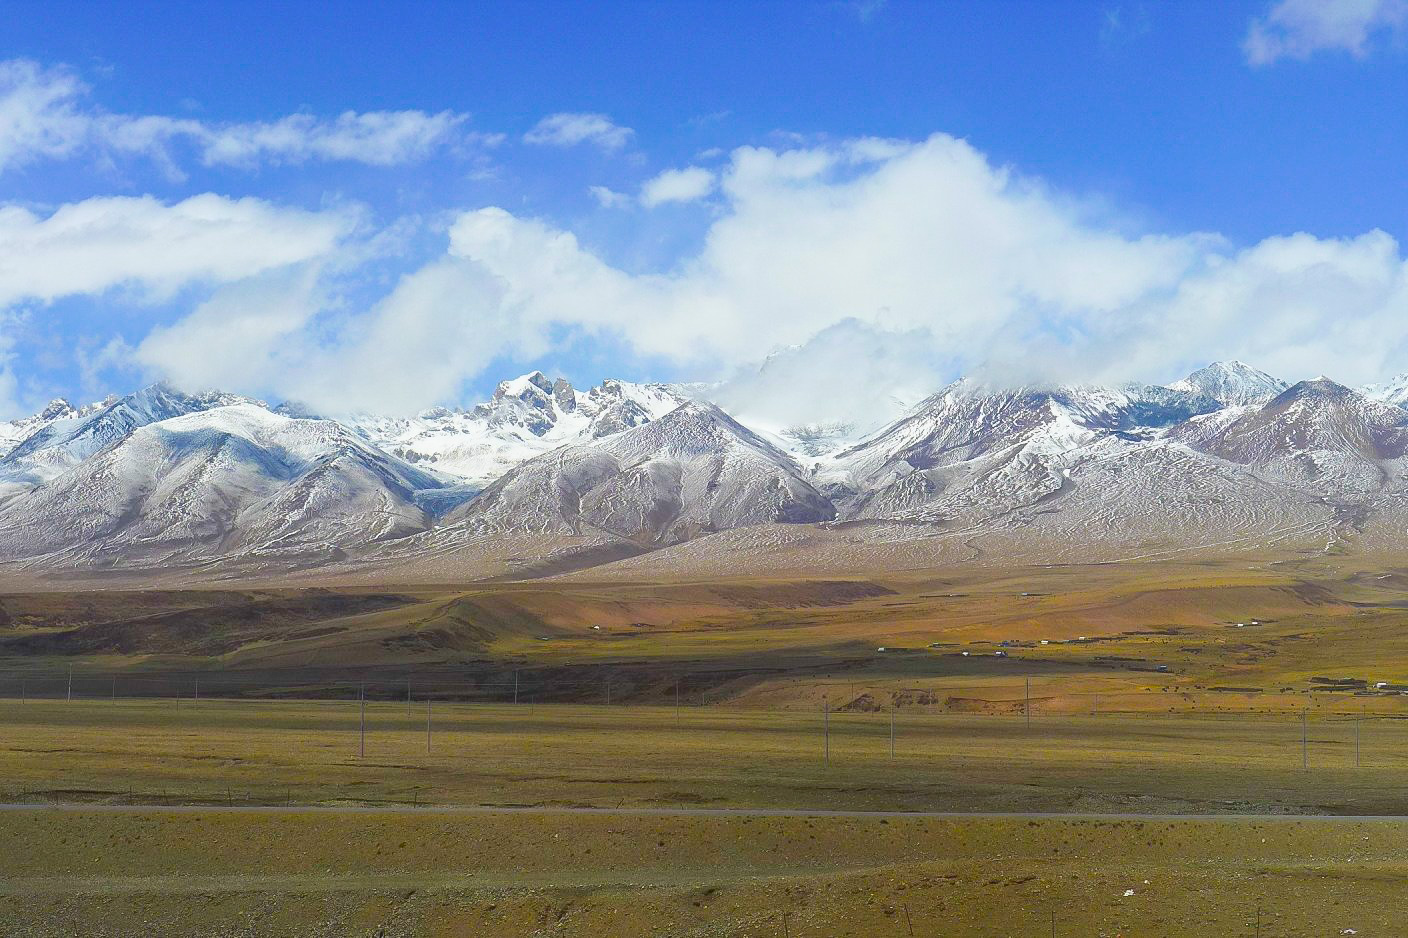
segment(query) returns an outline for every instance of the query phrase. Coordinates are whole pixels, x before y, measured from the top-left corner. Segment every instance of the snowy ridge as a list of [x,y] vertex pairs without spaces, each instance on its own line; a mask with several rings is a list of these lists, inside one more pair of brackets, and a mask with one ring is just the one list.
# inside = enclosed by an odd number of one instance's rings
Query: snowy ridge
[[708,403],[690,402],[655,420],[595,443],[567,446],[523,464],[448,519],[481,533],[601,532],[648,544],[674,543],[703,533],[759,523],[824,521],[834,516],[834,508],[815,490],[789,456]]
[[604,437],[656,419],[678,406],[687,398],[668,387],[608,380],[582,394],[561,378],[551,381],[539,371],[500,384],[489,402],[468,410],[434,409],[408,419],[361,417],[350,423],[366,440],[408,461],[452,475],[473,487],[482,488],[530,458],[564,445]]
[[1265,403],[1285,391],[1288,385],[1284,382],[1241,362],[1235,361],[1217,362],[1196,371],[1185,378],[1169,386],[1171,390],[1205,395],[1226,406],[1236,406]]
[[8,558],[61,558],[94,566],[139,560],[166,563],[301,548],[319,555],[425,529],[429,520],[414,501],[417,490],[444,488],[446,482],[366,445],[345,428],[330,421],[295,419],[273,413],[254,402],[232,401],[137,427],[120,440],[0,508],[0,548]]
[[1370,399],[1401,407],[1408,407],[1408,372],[1399,375],[1387,382],[1367,386],[1361,389],[1361,393]]
[[559,557],[568,543],[602,549],[602,557],[658,550],[702,558],[708,550],[679,552],[685,542],[719,539],[733,545],[814,544],[827,550],[884,544],[889,556],[942,556],[974,558],[986,551],[1082,553],[1106,544],[1119,557],[1170,556],[1190,549],[1408,541],[1408,412],[1391,402],[1391,390],[1362,393],[1325,379],[1286,384],[1236,362],[1209,366],[1168,387],[1141,385],[996,388],[961,379],[861,440],[844,420],[772,433],[749,428],[690,388],[608,381],[585,392],[536,372],[500,384],[490,400],[473,408],[432,410],[410,418],[361,417],[342,422],[219,392],[187,394],[164,384],[78,410],[58,400],[33,417],[5,424],[0,459],[0,565],[30,569],[287,569],[451,557],[464,552],[498,551],[501,557]]

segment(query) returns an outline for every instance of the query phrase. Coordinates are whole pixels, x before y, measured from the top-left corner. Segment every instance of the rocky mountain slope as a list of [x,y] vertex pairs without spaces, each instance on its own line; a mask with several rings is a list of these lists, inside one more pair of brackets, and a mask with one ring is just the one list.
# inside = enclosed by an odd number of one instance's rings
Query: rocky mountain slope
[[525,533],[597,531],[645,544],[675,543],[705,533],[767,522],[803,523],[831,520],[835,508],[814,488],[791,457],[742,426],[711,404],[691,401],[657,419],[593,443],[569,445],[522,464],[446,520],[482,532]]
[[[450,488],[450,483],[369,446],[336,422],[282,417],[251,401],[193,398],[183,401],[167,388],[154,395],[146,392],[109,407],[86,423],[35,446],[22,445],[3,460],[39,480],[0,507],[0,557],[45,565],[97,569],[120,565],[196,564],[215,559],[259,557],[304,563],[338,557],[343,551],[424,530],[432,521],[418,496]],[[154,415],[158,412],[141,406],[158,399],[178,414],[138,425],[82,460],[76,455],[135,414]]]

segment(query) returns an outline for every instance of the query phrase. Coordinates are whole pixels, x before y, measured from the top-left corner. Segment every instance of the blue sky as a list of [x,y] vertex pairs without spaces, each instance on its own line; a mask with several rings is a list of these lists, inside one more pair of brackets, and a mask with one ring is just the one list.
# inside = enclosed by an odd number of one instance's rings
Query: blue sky
[[[1240,357],[1292,379],[1325,370],[1346,381],[1371,381],[1408,369],[1408,159],[1408,8],[1402,0],[1259,0],[1243,3],[889,3],[354,4],[128,4],[120,14],[90,3],[12,3],[0,54],[0,412],[22,412],[57,394],[85,400],[160,377],[337,408],[407,409],[481,399],[500,378],[537,366],[587,384],[603,377],[712,380],[751,372],[771,352],[783,385],[785,418],[802,417],[819,397],[862,399],[900,374],[906,395],[962,373],[987,372],[1003,380],[1170,378],[1208,358]],[[833,374],[813,388],[802,375]]]

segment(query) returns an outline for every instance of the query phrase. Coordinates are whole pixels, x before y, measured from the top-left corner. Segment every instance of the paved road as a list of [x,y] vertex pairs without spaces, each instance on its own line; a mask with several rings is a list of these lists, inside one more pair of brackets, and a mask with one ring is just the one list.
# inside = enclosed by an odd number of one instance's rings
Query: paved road
[[229,813],[290,814],[343,814],[586,815],[665,817],[751,817],[891,819],[1025,819],[1048,820],[1135,821],[1380,822],[1408,823],[1408,816],[1296,814],[1159,814],[1155,813],[880,811],[813,809],[642,807],[501,806],[401,805],[375,806],[361,805],[235,805],[152,805],[0,803],[0,812],[86,812],[148,814]]

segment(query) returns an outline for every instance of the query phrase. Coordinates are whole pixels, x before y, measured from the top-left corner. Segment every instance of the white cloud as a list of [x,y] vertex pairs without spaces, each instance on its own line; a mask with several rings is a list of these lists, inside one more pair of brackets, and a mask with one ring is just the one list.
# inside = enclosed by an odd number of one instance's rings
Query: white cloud
[[642,187],[641,202],[649,208],[668,202],[689,202],[704,198],[712,192],[715,186],[715,176],[710,170],[699,167],[689,167],[682,169],[669,169],[647,181]]
[[19,383],[13,368],[16,341],[14,331],[17,325],[16,317],[12,313],[0,312],[0,420],[7,420],[18,416],[24,411],[18,401],[19,393]]
[[179,176],[179,157],[189,149],[203,165],[257,166],[262,164],[303,163],[317,160],[358,162],[382,167],[420,161],[436,150],[467,143],[493,147],[503,135],[469,133],[465,128],[469,116],[449,111],[432,114],[417,110],[344,113],[331,119],[305,114],[290,115],[271,122],[210,122],[157,115],[109,114],[86,103],[87,88],[70,69],[45,68],[26,60],[0,61],[0,171],[38,160],[65,158],[87,150],[101,153],[139,155],[154,158],[170,173]]
[[324,299],[318,292],[318,267],[314,264],[299,264],[252,276],[222,287],[177,324],[154,328],[130,355],[137,363],[188,389],[227,388],[253,389],[288,383],[291,371],[303,363],[287,360],[289,352],[299,359],[304,341],[300,334],[317,315]]
[[[614,337],[642,356],[664,358],[695,374],[717,373],[783,346],[808,345],[819,333],[848,321],[871,335],[889,335],[953,373],[983,371],[1013,380],[1172,379],[1184,364],[1237,356],[1296,375],[1314,359],[1345,381],[1365,381],[1398,368],[1408,352],[1408,271],[1397,244],[1379,231],[1343,242],[1296,235],[1238,250],[1211,234],[1130,236],[1086,206],[987,161],[966,143],[938,134],[925,142],[867,141],[792,150],[738,149],[720,183],[727,208],[706,233],[702,249],[667,273],[627,274],[582,248],[573,234],[493,208],[465,214],[452,229],[452,254],[474,261],[504,285],[494,315],[515,334],[567,328]],[[818,366],[809,392],[819,415],[834,410],[832,370]],[[835,360],[833,341],[823,359]]]
[[74,103],[84,90],[82,84],[73,73],[65,69],[45,69],[28,60],[0,61],[0,172],[41,159],[66,157],[82,145],[87,134],[89,120],[76,110]]
[[168,206],[153,197],[100,197],[65,205],[45,217],[18,206],[0,206],[0,308],[25,299],[48,301],[65,296],[100,293],[118,287],[134,288],[158,299],[194,282],[223,282],[237,280],[274,268],[309,260],[329,253],[358,223],[355,213],[339,210],[313,212],[279,207],[255,198],[232,199],[205,193]]
[[632,201],[628,195],[613,190],[608,187],[597,185],[589,186],[589,192],[602,208],[616,208]]
[[584,143],[590,143],[608,152],[620,150],[628,143],[634,132],[630,128],[617,125],[606,115],[597,113],[571,113],[563,112],[546,116],[524,135],[524,141],[531,144],[566,147]]
[[325,413],[411,413],[432,403],[457,400],[462,383],[488,366],[495,356],[512,347],[515,324],[502,320],[498,307],[501,287],[476,266],[447,255],[402,278],[388,295],[359,317],[328,319],[330,299],[315,264],[272,273],[224,287],[184,320],[152,331],[131,354],[135,363],[186,388],[240,388],[304,402]]
[[463,384],[503,359],[530,361],[572,344],[674,366],[679,375],[722,378],[778,349],[792,347],[756,379],[731,382],[753,399],[774,398],[758,415],[783,423],[845,416],[864,423],[890,404],[861,390],[886,382],[898,390],[935,385],[962,372],[1009,380],[1171,380],[1192,365],[1239,357],[1291,379],[1322,371],[1351,384],[1381,378],[1408,363],[1408,265],[1397,242],[1380,231],[1341,241],[1296,234],[1240,248],[1213,234],[1132,235],[1088,205],[992,163],[965,142],[937,134],[921,142],[863,140],[786,150],[740,147],[717,178],[720,208],[695,251],[661,272],[629,273],[584,247],[572,232],[494,207],[464,212],[450,225],[448,249],[362,313],[342,309],[326,274],[269,271],[254,284],[234,284],[187,320],[156,333],[137,350],[147,367],[186,377],[221,375],[235,387],[304,399],[323,409],[409,410],[458,399]]
[[1249,63],[1256,65],[1270,64],[1282,58],[1304,59],[1321,50],[1343,51],[1360,58],[1367,56],[1370,40],[1379,32],[1396,32],[1408,25],[1408,0],[1278,0],[1264,15],[1253,20],[1243,44],[1243,50]]

